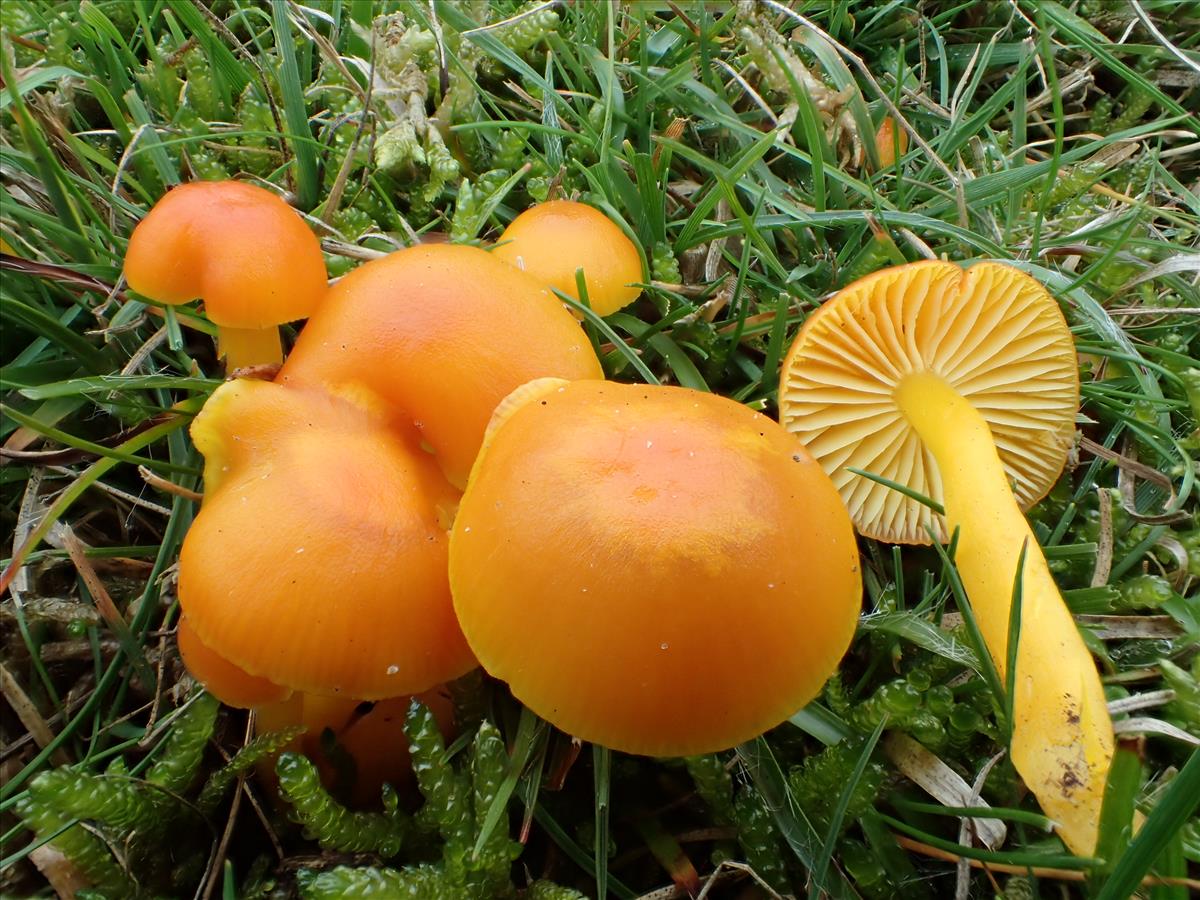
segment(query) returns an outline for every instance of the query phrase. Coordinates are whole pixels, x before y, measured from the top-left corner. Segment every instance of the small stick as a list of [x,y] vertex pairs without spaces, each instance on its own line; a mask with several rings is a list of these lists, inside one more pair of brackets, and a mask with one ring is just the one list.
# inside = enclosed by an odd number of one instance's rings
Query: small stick
[[1099,540],[1095,566],[1091,582],[1091,587],[1096,587],[1106,585],[1111,571],[1113,551],[1112,504],[1111,494],[1106,490],[1098,486],[1097,491],[1099,514]]
[[[1046,867],[1033,867],[990,862],[970,858],[967,863],[972,867],[1013,875],[1033,875],[1034,877],[1083,882],[1087,876],[1086,872]],[[902,847],[925,856],[949,862],[958,862],[961,857],[957,854],[941,849],[893,832],[891,837]],[[1187,878],[1146,875],[1140,883],[1144,886],[1179,886],[1200,890],[1200,880]]]
[[[0,663],[0,692],[38,745],[43,748],[49,745],[55,738],[54,732],[28,696],[6,666]],[[70,758],[61,746],[54,753],[52,757],[56,765],[65,765],[71,762]]]
[[128,625],[121,613],[117,608],[106,587],[100,579],[91,563],[86,557],[84,544],[69,528],[65,533],[63,543],[68,555],[91,594],[97,610],[114,632],[119,633]]
[[[238,775],[235,789],[225,827],[205,879],[201,900],[210,900],[214,890],[220,880],[219,873],[223,865],[240,809],[242,789],[247,774],[243,771]],[[248,716],[243,743],[243,748],[249,744],[253,736],[253,718]]]
[[169,494],[182,497],[199,503],[203,498],[203,494],[183,487],[158,475],[145,466],[139,466],[138,471],[143,480],[152,487]]

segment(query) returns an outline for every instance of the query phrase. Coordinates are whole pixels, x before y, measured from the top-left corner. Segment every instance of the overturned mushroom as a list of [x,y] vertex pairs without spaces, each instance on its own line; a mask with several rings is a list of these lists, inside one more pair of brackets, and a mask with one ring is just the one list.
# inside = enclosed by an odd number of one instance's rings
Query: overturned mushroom
[[[1021,549],[1028,548],[1024,568],[1011,752],[1014,764],[1072,851],[1089,856],[1094,848],[1104,786],[1112,754],[1112,729],[1098,673],[1052,578],[1032,530],[1020,512],[1048,492],[1062,470],[1073,436],[1079,389],[1073,341],[1059,307],[1039,283],[1013,267],[987,262],[963,270],[951,262],[928,261],[891,268],[852,283],[806,321],[783,366],[779,395],[781,422],[808,448],[835,482],[860,532],[881,541],[928,544],[930,530],[941,540],[958,531],[956,562],[990,654],[1004,677],[1010,612]],[[906,487],[945,506],[944,518],[911,498],[857,472],[868,472]]]

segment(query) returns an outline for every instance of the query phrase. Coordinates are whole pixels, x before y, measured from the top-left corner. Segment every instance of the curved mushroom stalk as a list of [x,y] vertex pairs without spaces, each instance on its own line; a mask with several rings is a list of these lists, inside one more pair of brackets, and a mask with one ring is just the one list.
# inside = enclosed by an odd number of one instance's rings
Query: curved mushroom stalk
[[[1022,546],[1026,545],[1011,752],[1015,766],[1075,853],[1092,854],[1113,745],[1113,734],[1098,675],[1021,511],[1045,495],[1061,473],[1072,438],[1079,391],[1073,340],[1058,305],[1036,281],[1013,267],[984,262],[964,271],[951,262],[928,261],[882,270],[843,289],[805,323],[784,364],[780,388],[780,418],[831,475],[861,534],[892,543],[928,543],[930,531],[943,540],[958,529],[957,564],[991,656],[1003,673],[1014,581]],[[944,504],[945,517],[859,473],[877,474]]]
[[162,304],[175,305],[202,297],[210,319],[218,326],[218,353],[226,359],[229,370],[283,362],[278,325],[312,315],[325,293],[327,278],[318,240],[294,209],[268,190],[244,183],[226,182],[195,182],[175,188],[160,199],[132,233],[125,261],[125,273],[131,289]]
[[947,529],[959,532],[955,560],[978,624],[1001,677],[1006,677],[1008,632],[1014,583],[1023,546],[1027,546],[1022,582],[1021,624],[1016,663],[1013,734],[1010,752],[1015,766],[1072,848],[1085,853],[1094,848],[1107,771],[1113,752],[1113,734],[1099,674],[1052,577],[1031,528],[1016,503],[985,418],[940,376],[927,372],[907,376],[896,388],[894,399],[938,464]]

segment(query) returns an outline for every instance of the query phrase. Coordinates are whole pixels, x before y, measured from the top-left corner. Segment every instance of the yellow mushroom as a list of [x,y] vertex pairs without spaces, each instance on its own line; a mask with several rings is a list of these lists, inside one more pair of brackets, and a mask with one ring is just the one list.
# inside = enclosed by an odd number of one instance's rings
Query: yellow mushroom
[[[985,262],[964,270],[951,262],[928,261],[891,268],[852,283],[806,321],[783,366],[779,396],[781,422],[802,441],[833,479],[862,535],[896,543],[928,543],[930,529],[943,541],[958,531],[956,562],[987,647],[1003,679],[1006,675],[1008,631],[1014,584],[1023,545],[1028,548],[1022,578],[1022,613],[1014,686],[1011,754],[1015,766],[1074,853],[1092,854],[1113,743],[1112,727],[1096,667],[1052,578],[1035,537],[1021,511],[1042,497],[1061,473],[1073,436],[1079,389],[1073,341],[1059,307],[1039,283],[1013,267]],[[944,517],[906,496],[852,471],[856,468],[901,484],[943,505]]]

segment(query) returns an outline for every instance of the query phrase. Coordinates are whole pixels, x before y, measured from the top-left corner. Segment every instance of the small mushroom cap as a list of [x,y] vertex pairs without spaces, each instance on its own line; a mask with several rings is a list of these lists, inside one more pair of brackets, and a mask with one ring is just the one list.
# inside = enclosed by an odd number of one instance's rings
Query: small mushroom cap
[[855,630],[862,591],[852,525],[831,483],[797,442],[771,420],[725,398],[680,388],[544,379],[501,406],[460,507],[451,538],[450,575],[457,613],[468,640],[487,672],[509,683],[515,695],[532,710],[572,735],[632,754],[685,755],[725,749],[780,723],[814,697],[843,655]]
[[283,701],[292,695],[292,690],[246,672],[219,655],[202,642],[186,617],[181,617],[177,632],[177,644],[182,659],[190,675],[201,683],[206,690],[226,705],[246,709]]
[[965,270],[950,262],[926,261],[885,269],[852,283],[829,300],[805,322],[782,367],[779,401],[781,424],[799,438],[834,481],[862,535],[892,543],[930,543],[927,526],[945,541],[943,518],[918,501],[851,471],[850,466],[890,479],[940,503],[943,489],[936,463],[892,398],[896,387],[907,374],[931,370],[972,403],[988,423],[1020,506],[1027,508],[1045,495],[1061,473],[1073,438],[1079,390],[1074,344],[1059,306],[1037,281],[1014,267],[984,262]]
[[639,284],[643,279],[642,262],[635,246],[621,229],[600,211],[583,203],[564,200],[556,200],[540,204],[518,215],[502,234],[492,255],[530,274],[538,283],[554,288],[579,301],[576,271],[583,267],[590,306],[599,315],[606,316],[632,303],[643,292]]
[[[262,707],[256,713],[255,730],[261,734],[301,725],[307,729],[288,749],[299,750],[315,762],[326,787],[340,797],[348,797],[354,806],[361,808],[379,808],[382,783],[387,782],[402,793],[412,780],[411,762],[403,726],[412,699],[419,700],[431,710],[444,737],[449,741],[455,734],[453,707],[446,686],[439,685],[414,696],[407,695],[370,702],[341,697],[296,694],[286,701]],[[276,783],[273,759],[260,769],[270,783]],[[326,731],[336,740],[337,749],[332,756],[327,750]],[[338,756],[345,753],[353,763],[352,769]]]
[[195,443],[206,456],[206,497],[181,550],[179,595],[184,611],[201,642],[247,673],[299,691],[374,699],[422,690],[465,673],[475,665],[454,617],[446,577],[447,529],[458,496],[429,455],[418,448],[416,437],[388,427],[381,419],[343,399],[266,382],[238,380],[220,386],[191,427]]
[[203,297],[210,320],[222,327],[246,329],[263,329],[310,316],[325,294],[327,278],[319,241],[292,207],[268,190],[238,181],[194,182],[176,187],[164,195],[132,232],[125,261],[125,275],[132,290],[161,303],[177,304]]
[[574,379],[603,377],[600,365],[581,327],[556,298],[525,275],[471,246],[425,245],[399,251],[355,269],[331,289],[319,315],[308,322],[277,379],[281,383],[336,390],[355,389],[373,394],[394,410],[402,410],[434,452],[451,483],[464,485],[493,409],[506,394],[529,379],[552,376]]

